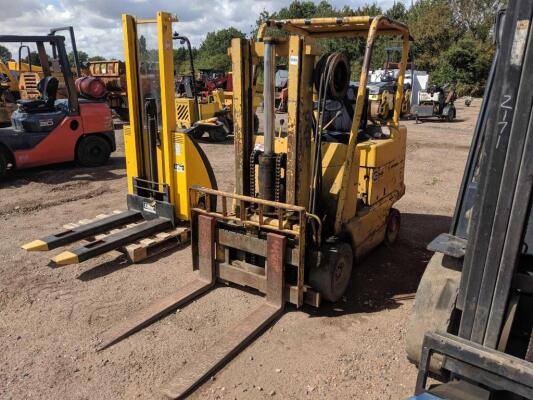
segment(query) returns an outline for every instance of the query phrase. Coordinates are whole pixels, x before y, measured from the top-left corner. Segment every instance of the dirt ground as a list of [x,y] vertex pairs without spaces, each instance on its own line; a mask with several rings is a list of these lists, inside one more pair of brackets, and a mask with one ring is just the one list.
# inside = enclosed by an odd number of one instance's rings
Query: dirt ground
[[[49,257],[58,253],[25,253],[19,246],[28,241],[56,231],[64,224],[125,207],[126,178],[121,130],[117,132],[119,147],[108,166],[92,170],[66,165],[18,172],[0,186],[0,398],[5,399],[160,399],[158,387],[187,367],[198,353],[206,351],[220,334],[243,318],[263,300],[260,296],[231,287],[223,286],[107,350],[97,353],[95,349],[99,334],[130,313],[175,290],[193,279],[190,249],[186,247],[140,264],[130,265],[124,257],[112,253],[78,265],[55,268],[47,266]],[[402,213],[400,240],[390,248],[381,246],[357,265],[345,301],[316,310],[308,306],[300,310],[290,307],[281,319],[212,379],[197,390],[191,398],[251,399],[270,398],[295,399],[401,399],[413,393],[417,370],[406,359],[404,348],[406,326],[419,280],[430,257],[424,246],[438,234],[448,230],[480,103],[477,99],[469,109],[458,100],[458,122],[407,122],[408,136],[405,197],[396,205]],[[225,144],[201,144],[213,165],[221,190],[233,190],[233,145],[229,142]]]

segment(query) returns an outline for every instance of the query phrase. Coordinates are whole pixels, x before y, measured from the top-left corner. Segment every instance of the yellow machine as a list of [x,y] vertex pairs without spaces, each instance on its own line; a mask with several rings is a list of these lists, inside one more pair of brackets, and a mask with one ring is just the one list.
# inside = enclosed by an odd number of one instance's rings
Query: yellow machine
[[[193,264],[199,276],[177,292],[158,301],[102,335],[99,349],[105,348],[215,287],[218,280],[252,288],[266,295],[266,301],[227,333],[216,338],[214,348],[197,355],[193,363],[187,363],[163,389],[163,393],[172,398],[184,398],[281,315],[287,302],[299,307],[306,303],[318,307],[323,299],[335,302],[341,298],[350,279],[353,262],[383,242],[393,243],[399,233],[400,213],[391,206],[404,195],[404,172],[406,145],[406,128],[398,124],[410,36],[407,26],[382,16],[374,17],[351,17],[268,21],[260,27],[257,40],[233,39],[231,49],[233,80],[233,113],[235,144],[235,190],[231,193],[216,190],[211,187],[193,186],[190,190]],[[401,64],[393,119],[385,126],[374,124],[364,116],[368,102],[366,87],[373,46],[378,35],[399,36],[403,42]],[[341,37],[366,40],[367,45],[358,87],[350,86],[350,62],[343,53],[334,53],[323,56],[317,39],[326,40]],[[289,60],[287,134],[275,133],[274,103],[276,62]],[[256,133],[253,128],[253,86],[260,63],[264,72],[264,132]],[[167,42],[160,43],[160,57],[172,58]],[[158,19],[162,32],[170,32],[169,19]],[[280,30],[286,34],[278,38],[266,35]],[[162,102],[170,102],[169,92],[162,93]]]
[[[127,198],[128,210],[72,229],[68,229],[24,245],[24,249],[32,251],[54,249],[137,221],[141,223],[76,248],[65,251],[52,259],[55,264],[61,265],[81,262],[140,239],[171,228],[190,219],[190,202],[188,194],[189,187],[199,185],[216,188],[215,178],[205,154],[187,132],[176,127],[172,25],[176,19],[167,13],[158,13],[156,20],[141,20],[129,15],[123,15],[125,59],[128,94],[129,124],[124,126],[124,138],[128,192]],[[145,44],[153,43],[151,48]]]
[[188,53],[190,75],[182,77],[181,81],[177,85],[179,96],[175,99],[177,126],[183,129],[187,129],[194,138],[201,139],[206,133],[210,140],[216,142],[221,142],[226,140],[228,134],[232,132],[233,128],[232,120],[230,116],[231,112],[230,108],[225,106],[225,97],[223,89],[216,89],[203,96],[197,92],[196,75],[193,58],[192,47],[189,40],[186,36],[175,34],[172,39],[179,41],[181,45],[186,45]]
[[16,108],[16,102],[19,98],[18,80],[15,75],[13,75],[6,64],[0,60],[0,126],[10,124],[10,118],[12,113]]
[[225,103],[225,92],[221,89],[216,89],[207,96],[203,97],[196,95],[192,97],[185,96],[181,97],[176,97],[175,101],[176,109],[177,127],[184,129],[191,129],[191,135],[197,139],[201,138],[207,133],[211,141],[218,142],[226,141],[227,135],[231,132],[233,128],[230,116],[230,110]]

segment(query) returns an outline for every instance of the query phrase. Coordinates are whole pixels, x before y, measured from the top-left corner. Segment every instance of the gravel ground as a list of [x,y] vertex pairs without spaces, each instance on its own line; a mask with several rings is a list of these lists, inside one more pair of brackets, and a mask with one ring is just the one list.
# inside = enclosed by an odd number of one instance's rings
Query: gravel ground
[[[117,130],[119,147],[108,166],[88,171],[70,164],[18,172],[0,184],[0,337],[2,345],[0,361],[0,399],[100,399],[161,398],[158,387],[194,361],[195,355],[206,350],[224,330],[236,323],[263,300],[258,295],[224,285],[102,353],[95,352],[98,335],[128,314],[173,291],[193,279],[190,249],[186,247],[131,266],[119,253],[110,253],[79,265],[51,268],[47,266],[49,257],[62,250],[46,253],[26,253],[19,248],[21,244],[57,230],[64,224],[125,207],[126,178],[122,134]],[[451,123],[434,121],[417,124],[408,120],[408,146],[406,173],[406,194],[397,205],[402,213],[402,226],[399,241],[391,247],[380,246],[356,266],[345,300],[318,310],[308,307],[297,310],[291,306],[279,320],[210,381],[199,388],[191,397],[205,399],[400,399],[412,394],[417,371],[406,359],[404,348],[406,325],[418,283],[430,255],[424,248],[437,234],[448,230],[480,103],[476,99],[469,109],[458,100],[458,121]],[[233,190],[233,145],[229,142],[222,144],[201,144],[213,165],[221,190]]]

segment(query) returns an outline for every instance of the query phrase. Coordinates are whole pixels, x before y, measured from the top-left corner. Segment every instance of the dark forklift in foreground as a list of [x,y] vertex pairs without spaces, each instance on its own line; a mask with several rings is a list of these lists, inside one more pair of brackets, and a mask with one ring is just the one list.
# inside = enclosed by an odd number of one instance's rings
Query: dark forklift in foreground
[[[531,34],[533,2],[524,0],[510,1],[506,12],[500,12],[496,29],[498,46],[473,140],[450,232],[439,236],[427,247],[435,253],[426,269],[417,292],[413,316],[407,338],[407,355],[419,368],[415,399],[485,399],[489,400],[516,399],[533,399],[533,217],[532,213],[533,141],[533,46]],[[428,378],[436,379],[436,384],[428,385]]]

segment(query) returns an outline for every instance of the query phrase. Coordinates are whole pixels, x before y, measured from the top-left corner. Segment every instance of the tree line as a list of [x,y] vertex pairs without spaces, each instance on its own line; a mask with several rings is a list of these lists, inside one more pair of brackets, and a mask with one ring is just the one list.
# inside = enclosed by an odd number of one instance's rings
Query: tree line
[[[289,5],[274,12],[262,11],[257,19],[249,36],[254,37],[261,23],[268,19],[280,19],[326,17],[338,17],[354,15],[384,15],[407,24],[414,40],[411,46],[412,60],[418,70],[428,71],[432,83],[441,85],[448,84],[454,85],[459,95],[482,95],[494,53],[493,27],[497,10],[506,4],[506,0],[418,0],[408,7],[400,0],[387,10],[380,7],[377,2],[359,7],[353,8],[349,6],[335,7],[327,1],[323,0],[316,4],[311,1],[293,0]],[[233,27],[207,33],[201,45],[192,49],[196,68],[231,70],[231,61],[227,53],[232,37],[246,38],[246,34]],[[346,52],[352,63],[352,78],[357,80],[365,48],[365,39],[344,39],[322,40],[320,44],[324,53],[339,51]],[[385,60],[385,48],[399,45],[391,39],[380,37],[375,45],[372,68],[380,67]],[[174,57],[178,73],[190,73],[188,53],[185,47],[179,47],[174,50]],[[79,51],[80,62],[104,60],[101,56],[90,56],[83,51]],[[8,60],[12,56],[5,47],[0,46],[0,59]],[[29,60],[38,62],[37,52],[32,52]],[[73,53],[68,57],[73,64]]]
[[[294,0],[290,5],[272,13],[264,11],[259,15],[250,36],[254,37],[261,23],[268,19],[280,19],[326,17],[338,17],[354,15],[384,15],[407,24],[414,39],[411,45],[412,60],[418,70],[428,71],[432,83],[441,85],[448,84],[454,85],[459,95],[482,95],[494,53],[493,27],[497,10],[506,4],[506,0],[418,0],[408,7],[398,0],[391,8],[384,9],[375,3],[355,8],[347,6],[337,8],[325,0],[316,4],[311,1]],[[208,68],[230,70],[231,62],[226,51],[233,37],[247,37],[244,33],[232,27],[207,34],[206,38],[199,47],[192,50],[197,68]],[[365,48],[365,39],[336,39],[320,41],[323,52],[342,51],[348,54],[352,64],[352,78],[357,80]],[[382,37],[377,40],[373,57],[373,68],[380,67],[385,60],[385,48],[400,45],[389,38]],[[187,67],[188,56],[185,49],[176,49],[175,54],[175,62]]]

